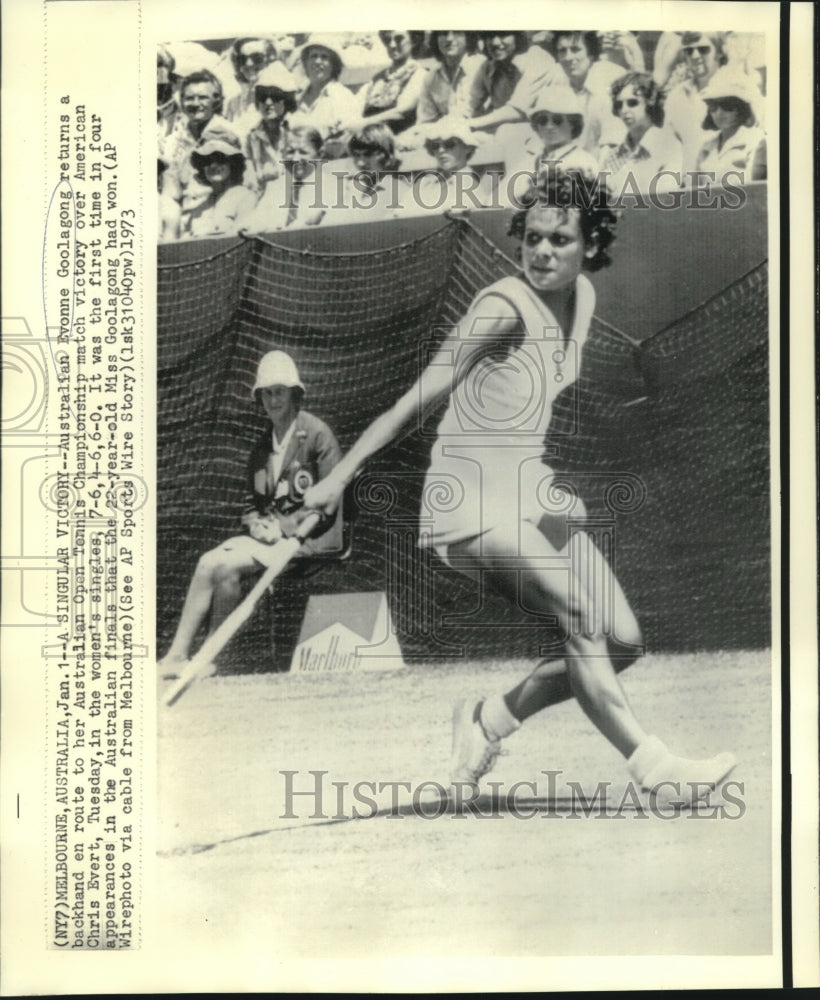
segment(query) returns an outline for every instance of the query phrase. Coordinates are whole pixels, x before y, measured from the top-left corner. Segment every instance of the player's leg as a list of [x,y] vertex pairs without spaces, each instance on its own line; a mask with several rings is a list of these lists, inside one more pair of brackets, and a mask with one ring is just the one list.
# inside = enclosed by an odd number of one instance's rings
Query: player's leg
[[[543,665],[534,680],[531,674],[520,691],[526,706],[537,710],[566,696],[567,687],[594,724],[627,759],[633,776],[646,790],[665,784],[676,787],[680,802],[690,803],[726,777],[736,761],[729,753],[698,762],[673,755],[657,737],[649,736],[635,717],[611,661],[606,631],[610,604],[594,599],[587,570],[598,567],[598,555],[590,549],[591,541],[582,531],[573,536],[567,551],[559,551],[533,524],[523,522],[507,527],[499,527],[450,549],[454,564],[481,571],[484,578],[500,593],[527,610],[556,613],[565,636],[566,661],[563,681],[557,663]],[[521,721],[503,697],[497,696],[475,706],[465,702],[456,707],[451,781],[473,783],[490,769],[500,749],[500,741],[520,727]],[[628,634],[622,631],[618,640],[628,641]]]
[[[586,601],[594,601],[601,617],[601,630],[605,638],[610,661],[617,674],[633,663],[643,652],[640,628],[623,591],[608,562],[586,532],[578,532],[575,537],[572,572],[586,596]],[[531,674],[503,696],[507,707],[516,719],[523,721],[542,709],[570,698],[573,694],[563,652],[558,651],[538,664]],[[568,545],[560,554],[571,557]]]
[[508,695],[523,702],[525,711],[520,717],[500,694],[474,705],[466,701],[457,705],[454,714],[454,731],[451,782],[473,784],[490,770],[500,749],[500,741],[520,727],[523,717],[573,694],[587,714],[609,740],[628,758],[647,737],[634,715],[608,657],[607,640],[600,626],[604,616],[594,611],[581,578],[572,572],[572,561],[582,551],[577,542],[561,551],[532,523],[525,521],[497,526],[482,535],[451,546],[447,553],[450,564],[471,574],[478,572],[493,589],[527,611],[556,614],[561,629],[566,660],[563,664],[555,662],[543,664]]
[[245,536],[234,538],[201,555],[191,580],[175,635],[162,663],[165,667],[188,659],[191,646],[202,622],[212,606],[215,594],[219,592],[223,610],[240,591],[242,576],[261,569],[261,564],[254,554],[254,546],[262,545]]
[[552,665],[545,665],[532,681],[525,703],[530,709],[567,697],[567,687],[602,733],[627,757],[647,735],[633,713],[610,659],[605,630],[607,615],[592,593],[591,572],[577,569],[588,551],[586,539],[577,532],[563,550],[558,550],[533,523],[522,521],[509,525],[499,525],[479,537],[458,545],[458,559],[470,558],[492,588],[528,612],[556,614],[562,634],[565,656],[565,683]]

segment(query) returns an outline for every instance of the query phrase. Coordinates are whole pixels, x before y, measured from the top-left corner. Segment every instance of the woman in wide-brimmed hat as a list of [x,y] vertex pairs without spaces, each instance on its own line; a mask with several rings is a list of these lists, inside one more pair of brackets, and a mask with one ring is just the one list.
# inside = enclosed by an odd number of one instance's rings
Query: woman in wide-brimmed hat
[[702,127],[716,133],[703,144],[697,156],[696,167],[698,171],[714,172],[718,184],[729,171],[735,183],[753,179],[751,167],[757,151],[764,139],[764,133],[757,123],[757,110],[760,94],[752,79],[727,66],[717,72],[702,93],[708,111]]
[[181,235],[187,237],[201,237],[232,234],[237,232],[240,222],[253,208],[257,197],[243,183],[245,159],[238,142],[232,135],[209,139],[191,153],[191,161],[197,183],[210,190],[207,197],[188,209],[183,198],[181,225]]
[[332,35],[316,34],[310,36],[301,51],[300,57],[308,83],[297,99],[298,111],[327,139],[340,136],[347,122],[351,121],[357,116],[358,110],[356,98],[348,88],[339,82],[344,63],[341,49]]
[[[241,531],[199,557],[170,647],[158,665],[162,679],[176,678],[187,662],[201,624],[208,618],[210,635],[240,603],[242,579],[257,575],[277,557],[276,545],[284,538],[293,536],[304,516],[301,501],[306,487],[329,474],[341,455],[335,435],[326,423],[302,408],[306,388],[293,359],[282,350],[271,350],[261,357],[250,396],[268,421],[249,453],[247,464],[248,495],[240,521]],[[324,522],[298,552],[296,558],[340,550],[342,526],[339,516]],[[218,667],[213,663],[207,673],[214,674]]]
[[[583,101],[567,86],[555,85],[543,89],[529,115],[529,123],[532,131],[517,148],[509,143],[505,166],[506,188],[513,188],[519,174],[526,176],[536,174],[550,164],[576,168],[587,174],[595,174],[598,168],[597,159],[583,148],[580,138],[584,130],[585,118]],[[499,142],[505,142],[501,128],[497,136]],[[513,126],[517,131],[521,126]]]
[[425,211],[468,210],[491,206],[493,196],[492,178],[477,171],[470,162],[482,140],[481,134],[472,131],[466,119],[455,116],[448,116],[425,127],[425,151],[435,159],[436,170],[423,175],[414,183],[413,203],[416,208]]
[[703,93],[719,68],[726,65],[728,58],[726,50],[726,32],[686,31],[680,37],[680,50],[683,56],[687,77],[670,91],[664,100],[665,123],[675,134],[683,145],[683,170],[688,172],[694,169],[699,150],[708,136],[703,127],[703,121],[706,110]]

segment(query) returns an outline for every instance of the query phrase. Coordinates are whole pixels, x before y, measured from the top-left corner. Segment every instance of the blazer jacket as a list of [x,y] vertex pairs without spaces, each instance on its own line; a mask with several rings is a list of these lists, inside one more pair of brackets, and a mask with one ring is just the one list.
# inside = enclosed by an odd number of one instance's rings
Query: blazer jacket
[[[283,460],[279,477],[273,478],[272,423],[268,423],[250,453],[248,465],[249,496],[244,513],[275,514],[279,519],[286,534],[291,534],[304,515],[300,508],[306,488],[325,478],[341,458],[341,450],[335,436],[326,423],[306,411],[300,411],[295,418],[295,426]],[[306,542],[301,551],[305,555],[340,549],[342,542],[341,508],[334,518],[320,525],[318,533]]]

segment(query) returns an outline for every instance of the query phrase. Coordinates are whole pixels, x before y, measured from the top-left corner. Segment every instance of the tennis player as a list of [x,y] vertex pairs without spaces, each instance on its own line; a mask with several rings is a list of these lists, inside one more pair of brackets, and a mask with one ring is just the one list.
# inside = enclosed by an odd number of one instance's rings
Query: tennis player
[[581,172],[545,172],[512,219],[511,233],[521,240],[521,276],[505,277],[481,291],[411,389],[368,427],[328,477],[306,491],[305,506],[329,513],[337,509],[346,484],[372,455],[391,442],[424,411],[449,396],[449,404],[438,429],[425,484],[425,498],[451,496],[453,502],[436,514],[434,527],[421,535],[420,546],[433,546],[444,562],[470,576],[480,575],[499,593],[525,610],[556,616],[561,628],[561,648],[509,691],[477,702],[464,701],[455,706],[450,785],[475,787],[493,765],[504,740],[539,710],[574,696],[592,722],[623,756],[633,777],[643,789],[689,805],[718,785],[736,764],[730,753],[699,761],[675,755],[657,736],[647,733],[632,710],[617,674],[642,652],[640,629],[618,582],[587,531],[569,529],[568,515],[583,516],[580,501],[558,487],[553,471],[542,462],[543,444],[556,394],[577,377],[580,354],[594,310],[595,292],[585,273],[606,266],[616,221],[603,186],[592,196]]
[[[166,656],[157,664],[164,679],[174,679],[187,659],[198,630],[209,610],[211,634],[240,602],[242,577],[265,569],[279,539],[293,535],[306,513],[301,502],[307,487],[328,475],[342,455],[337,440],[327,424],[301,408],[305,390],[294,361],[283,351],[270,351],[260,360],[252,395],[270,420],[251,452],[248,463],[249,497],[241,522],[247,532],[233,537],[200,557],[186,597],[177,630]],[[299,555],[341,547],[341,522],[339,516],[319,527],[322,537],[306,542]]]

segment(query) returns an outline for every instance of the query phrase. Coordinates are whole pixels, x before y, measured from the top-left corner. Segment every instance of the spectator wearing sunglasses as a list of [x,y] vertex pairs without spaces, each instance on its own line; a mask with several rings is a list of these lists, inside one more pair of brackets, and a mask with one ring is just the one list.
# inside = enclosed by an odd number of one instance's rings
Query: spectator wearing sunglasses
[[344,176],[341,187],[326,182],[332,194],[328,199],[329,207],[322,221],[323,226],[376,221],[399,217],[408,201],[409,182],[397,173],[401,164],[396,155],[396,140],[388,124],[369,124],[351,135],[348,146],[353,170]]
[[[597,158],[604,152],[619,145],[624,137],[623,125],[611,112],[610,92],[611,84],[623,74],[623,68],[607,59],[602,59],[602,34],[596,31],[558,30],[553,35],[551,44],[553,53],[565,76],[564,83],[569,85],[582,102],[585,122],[582,144],[587,151]],[[633,51],[628,47],[622,51],[628,53]]]
[[274,62],[261,71],[254,87],[254,100],[259,119],[258,124],[250,130],[245,139],[244,150],[248,165],[246,183],[261,196],[267,185],[281,175],[283,169],[281,160],[286,138],[287,115],[296,112],[298,85],[292,74],[280,62]]
[[225,117],[234,124],[235,129],[243,135],[255,124],[257,117],[256,113],[254,89],[261,72],[277,58],[276,47],[271,39],[262,37],[238,38],[230,47],[230,59],[235,79],[239,87],[239,91],[231,96],[225,103]]
[[493,133],[502,124],[524,121],[542,89],[560,81],[563,75],[551,55],[537,45],[531,46],[526,32],[486,31],[482,35],[486,58],[474,78],[470,95],[470,128]]
[[667,127],[673,131],[683,146],[683,167],[686,172],[694,170],[698,153],[708,135],[702,126],[707,111],[702,93],[717,70],[727,62],[724,33],[685,32],[681,37],[681,50],[689,77],[669,92],[665,102],[665,119]]
[[[562,169],[572,168],[594,176],[598,170],[598,160],[581,146],[580,138],[584,129],[584,112],[582,100],[567,86],[550,86],[543,90],[529,116],[529,122],[532,130],[518,149],[511,150],[505,162],[506,191],[512,195],[519,187],[522,191],[526,185],[523,178],[536,176],[551,165],[561,164]],[[522,177],[519,184],[517,177]]]
[[664,127],[664,114],[660,90],[650,74],[634,72],[623,75],[612,86],[612,112],[620,118],[626,129],[626,138],[603,162],[607,185],[614,193],[632,190],[645,191],[666,191],[681,187],[682,149],[679,140]]
[[234,234],[238,231],[239,223],[254,207],[257,198],[244,185],[245,158],[241,150],[239,139],[230,133],[223,136],[212,138],[195,149],[191,155],[191,161],[197,183],[208,191],[207,196],[204,200],[189,201],[184,198],[181,206],[180,233],[182,237],[198,238]]
[[707,112],[703,128],[715,134],[703,144],[697,156],[696,169],[715,173],[718,184],[728,171],[734,172],[733,182],[737,184],[740,173],[741,183],[760,178],[759,156],[757,168],[753,166],[759,149],[764,140],[764,131],[758,127],[756,109],[760,95],[751,78],[728,66],[717,71],[702,95],[706,104]]
[[471,129],[467,120],[450,115],[429,126],[425,146],[426,151],[435,161],[437,170],[422,175],[414,185],[413,196],[414,207],[423,211],[458,211],[489,207],[493,204],[493,177],[487,174],[482,175],[469,163],[481,140]]

